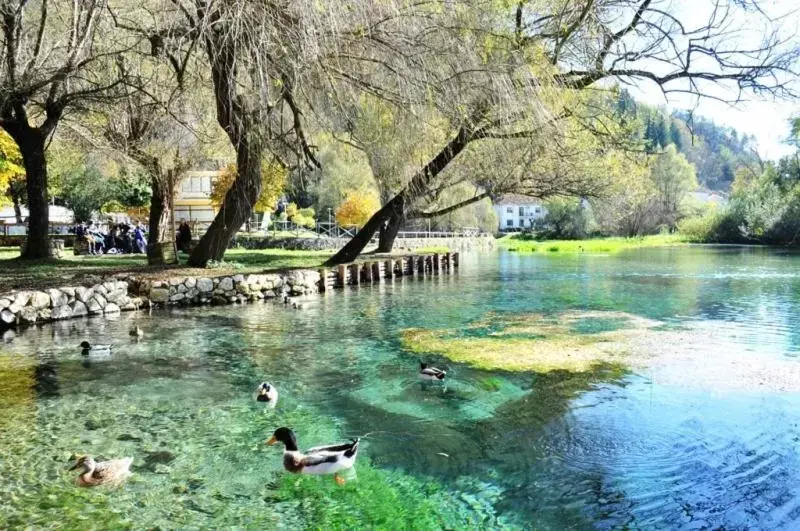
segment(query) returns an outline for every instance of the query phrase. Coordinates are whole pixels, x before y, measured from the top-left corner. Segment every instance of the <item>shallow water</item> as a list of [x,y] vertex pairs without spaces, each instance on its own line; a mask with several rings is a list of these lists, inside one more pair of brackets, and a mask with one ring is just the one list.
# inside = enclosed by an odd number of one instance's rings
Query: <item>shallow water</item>
[[[745,359],[792,371],[800,361],[800,256],[771,251],[721,247],[640,250],[617,255],[544,256],[503,253],[466,258],[459,274],[420,281],[415,278],[309,300],[299,312],[274,304],[175,310],[59,323],[23,332],[0,347],[0,528],[157,527],[328,528],[613,528],[790,528],[800,526],[800,395],[764,383],[728,387],[706,380],[701,371],[684,371],[686,382],[662,376],[664,368],[636,368],[621,378],[616,371],[574,375],[482,371],[428,355],[430,361],[450,367],[447,386],[422,386],[416,376],[418,357],[402,350],[400,332],[411,327],[461,330],[491,315],[577,311],[623,312],[661,321],[671,333],[700,324],[716,332],[695,366]],[[328,477],[293,477],[281,471],[280,450],[262,444],[277,426],[294,427],[302,447],[364,436],[354,476],[341,488]],[[121,488],[77,489],[67,468],[71,454],[134,458],[134,476]],[[252,399],[257,384],[266,378],[280,389],[279,407],[270,411]],[[83,358],[76,346],[83,338],[116,344],[112,357]],[[622,324],[614,317],[578,321],[575,335],[613,330]],[[126,333],[134,320],[147,332],[144,341],[133,344]]]

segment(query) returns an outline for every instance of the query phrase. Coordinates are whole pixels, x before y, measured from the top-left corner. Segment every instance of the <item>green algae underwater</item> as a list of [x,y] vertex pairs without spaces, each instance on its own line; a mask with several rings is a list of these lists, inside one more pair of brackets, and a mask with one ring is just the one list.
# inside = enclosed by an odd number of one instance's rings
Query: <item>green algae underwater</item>
[[[687,247],[678,249],[649,249],[612,256],[545,257],[503,253],[466,258],[458,275],[402,281],[310,299],[300,313],[273,304],[172,310],[110,319],[74,320],[24,331],[0,345],[0,528],[77,528],[458,529],[545,529],[635,527],[790,527],[800,515],[796,502],[800,464],[795,456],[800,400],[793,379],[800,343],[790,322],[800,293],[797,256]],[[281,450],[263,443],[279,425],[295,429],[301,448],[363,437],[354,473],[341,488],[330,477],[294,476],[281,470]],[[134,457],[133,477],[121,488],[78,489],[67,467],[77,452],[104,458]],[[416,375],[420,359],[449,369],[445,385],[421,384]],[[253,399],[257,384],[267,379],[281,390],[277,409],[265,409]],[[86,339],[116,343],[109,359],[83,358],[76,345]],[[134,321],[147,332],[143,342],[131,343],[126,333]]]

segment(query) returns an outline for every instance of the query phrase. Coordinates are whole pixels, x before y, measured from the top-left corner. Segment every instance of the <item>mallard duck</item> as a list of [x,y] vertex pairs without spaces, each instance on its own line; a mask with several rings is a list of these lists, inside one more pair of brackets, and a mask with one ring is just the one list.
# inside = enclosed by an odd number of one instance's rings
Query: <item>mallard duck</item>
[[267,402],[271,407],[275,407],[277,403],[278,398],[278,394],[277,390],[274,386],[267,382],[262,382],[259,386],[257,392],[256,400],[260,402]]
[[426,363],[420,363],[420,367],[419,376],[422,380],[431,381],[443,381],[446,376],[446,371],[433,367],[428,366]]
[[77,478],[76,483],[78,486],[87,487],[105,484],[118,484],[124,481],[130,474],[130,466],[133,460],[131,457],[98,462],[92,456],[80,456],[69,470],[82,469],[82,473]]
[[136,338],[140,338],[144,336],[144,332],[140,327],[136,326],[135,326],[130,329],[129,334],[131,336]]
[[79,346],[82,350],[82,354],[87,355],[91,354],[106,355],[110,354],[112,349],[112,345],[108,344],[102,345],[93,345],[86,341],[82,341]]
[[291,473],[309,474],[318,475],[334,474],[335,481],[340,485],[344,485],[345,481],[337,472],[353,467],[357,456],[359,442],[358,438],[353,439],[348,443],[337,445],[314,447],[302,454],[298,449],[296,438],[294,432],[285,426],[276,430],[266,444],[271,445],[281,441],[285,447],[283,461],[284,468]]

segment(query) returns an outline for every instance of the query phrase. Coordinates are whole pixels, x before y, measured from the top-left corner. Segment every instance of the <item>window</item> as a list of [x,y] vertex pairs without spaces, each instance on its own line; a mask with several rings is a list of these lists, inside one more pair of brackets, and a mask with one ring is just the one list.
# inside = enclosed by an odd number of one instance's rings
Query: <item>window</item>
[[513,219],[507,219],[506,222],[506,226],[511,227],[513,226]]
[[534,210],[535,214],[540,214],[541,212],[541,208],[536,206]]
[[506,212],[508,213],[512,213],[513,215],[513,207],[510,207],[510,206],[506,208]]
[[519,216],[523,216],[524,214],[525,207],[521,206],[519,208]]

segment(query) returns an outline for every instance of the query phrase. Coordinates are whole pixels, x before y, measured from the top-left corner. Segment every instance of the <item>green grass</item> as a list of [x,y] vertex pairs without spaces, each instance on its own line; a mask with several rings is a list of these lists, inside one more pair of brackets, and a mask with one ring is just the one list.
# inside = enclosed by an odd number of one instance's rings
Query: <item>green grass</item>
[[320,266],[333,252],[327,251],[310,251],[275,249],[256,250],[238,249],[231,249],[226,253],[224,262],[218,264],[212,269],[189,268],[185,264],[187,255],[180,253],[180,265],[154,267],[148,266],[145,255],[72,256],[70,248],[66,251],[64,259],[56,260],[22,261],[16,259],[19,255],[19,249],[15,247],[0,247],[0,292],[24,288],[45,288],[79,283],[88,275],[98,275],[102,276],[121,273],[133,273],[155,277],[169,276],[210,275],[221,275],[229,273],[247,273],[294,268],[308,268]]
[[564,254],[577,253],[616,253],[624,250],[640,248],[683,245],[687,243],[684,237],[680,235],[655,235],[631,238],[617,237],[577,240],[545,240],[539,241],[532,239],[528,236],[519,234],[511,234],[498,239],[498,246],[510,251],[527,253],[538,252],[547,254],[560,253]]

